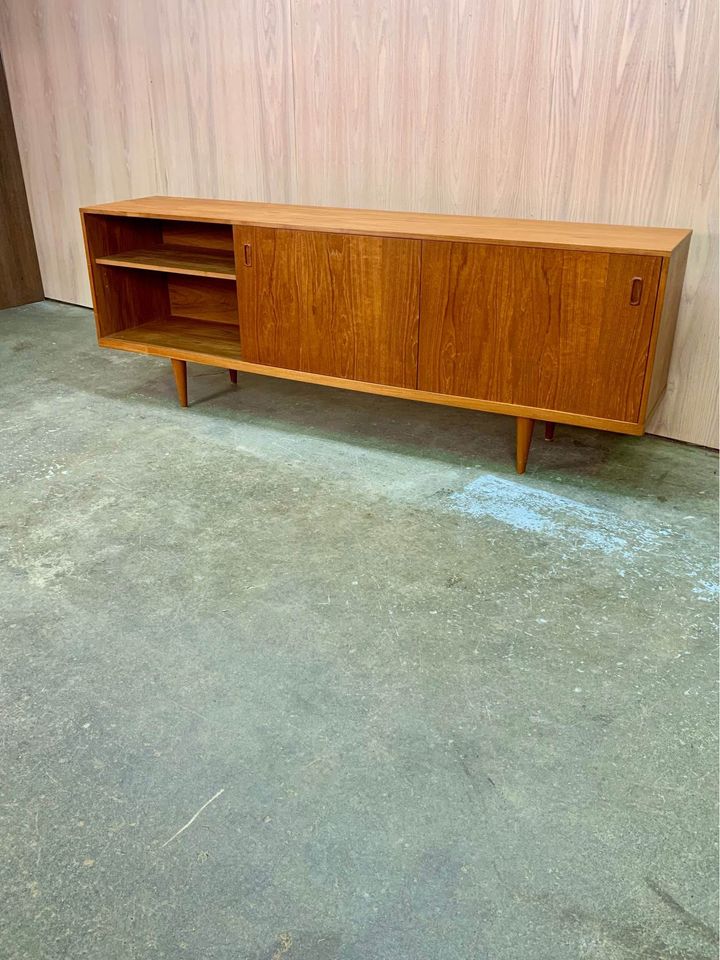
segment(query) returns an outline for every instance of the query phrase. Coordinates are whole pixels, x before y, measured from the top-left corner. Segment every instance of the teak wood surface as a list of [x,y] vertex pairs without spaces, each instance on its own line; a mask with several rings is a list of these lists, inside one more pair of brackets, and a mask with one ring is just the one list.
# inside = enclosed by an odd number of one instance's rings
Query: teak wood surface
[[168,279],[169,311],[172,316],[231,325],[237,334],[239,319],[236,286],[232,280],[218,283],[216,279],[190,276],[173,276]]
[[[459,218],[436,215],[402,215],[251,204],[153,198],[82,210],[82,216],[100,346],[172,358],[181,403],[188,402],[184,363],[190,361],[343,388],[513,415],[517,424],[516,469],[524,473],[535,419],[641,435],[649,402],[654,405],[664,389],[690,236],[689,231]],[[353,222],[355,229],[331,230],[330,224]],[[206,222],[192,218],[203,211],[211,218]],[[221,220],[233,211],[240,220]],[[434,224],[435,238],[425,239]]]
[[[636,421],[639,414],[661,264],[661,258],[439,242],[423,242],[421,333],[418,386],[424,390],[565,411],[580,410],[587,415],[613,420]],[[630,305],[631,289],[635,277],[643,278],[640,304]]]
[[234,257],[231,251],[224,253],[218,250],[194,249],[180,245],[164,245],[153,248],[123,252],[97,258],[97,263],[104,265],[224,279],[235,279]]
[[146,218],[154,218],[338,233],[423,239],[479,241],[486,243],[656,255],[668,255],[689,233],[682,229],[621,226],[550,221],[366,210],[157,196],[85,207],[82,212]]
[[105,337],[100,340],[100,345],[151,355],[168,357],[231,368],[241,360],[238,332],[235,327],[224,323],[214,323],[170,315]]
[[[278,229],[236,227],[236,248],[243,253],[237,276],[239,311],[242,318],[242,356],[250,362],[354,380],[408,387],[416,387],[420,276],[420,245],[418,241]],[[251,263],[245,263],[245,249],[251,249]]]

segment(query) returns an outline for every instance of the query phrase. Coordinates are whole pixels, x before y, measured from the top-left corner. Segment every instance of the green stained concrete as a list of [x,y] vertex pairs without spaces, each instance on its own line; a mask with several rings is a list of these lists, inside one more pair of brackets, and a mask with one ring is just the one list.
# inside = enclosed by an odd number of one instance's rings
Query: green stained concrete
[[[190,367],[190,410],[178,409],[168,362],[97,349],[90,311],[46,302],[0,313],[2,612],[0,780],[0,954],[5,958],[283,960],[702,960],[716,957],[716,455],[651,437],[641,440],[561,427],[552,445],[536,438],[525,478],[512,471],[512,420],[241,375],[235,389],[221,370]],[[165,844],[219,790],[223,790],[186,830]]]

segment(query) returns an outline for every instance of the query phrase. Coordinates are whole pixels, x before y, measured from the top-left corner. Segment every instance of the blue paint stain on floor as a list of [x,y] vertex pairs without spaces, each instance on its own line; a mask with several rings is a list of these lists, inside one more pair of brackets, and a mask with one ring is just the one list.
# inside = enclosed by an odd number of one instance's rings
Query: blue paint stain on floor
[[581,546],[595,548],[608,555],[617,554],[629,560],[639,551],[652,550],[673,533],[665,527],[653,528],[604,508],[592,506],[570,498],[542,490],[522,482],[486,474],[472,481],[460,492],[450,496],[451,509],[477,519],[489,517],[522,531],[544,534],[556,538],[566,539]]
[[699,600],[716,603],[720,590],[716,576],[708,575],[707,566],[698,566],[695,540],[682,529],[674,529],[666,524],[658,525],[625,516],[620,511],[592,505],[536,487],[526,480],[520,481],[484,473],[449,498],[451,510],[479,521],[494,520],[525,534],[534,534],[561,544],[568,553],[597,550],[607,558],[623,561],[614,572],[624,579],[626,575],[625,563],[633,578],[643,578],[648,571],[648,565],[660,563],[668,579],[682,577],[693,583],[692,592]]
[[712,602],[717,602],[718,598],[720,595],[720,585],[716,582],[700,581],[698,585],[693,588],[693,593],[699,596],[700,599],[706,600]]

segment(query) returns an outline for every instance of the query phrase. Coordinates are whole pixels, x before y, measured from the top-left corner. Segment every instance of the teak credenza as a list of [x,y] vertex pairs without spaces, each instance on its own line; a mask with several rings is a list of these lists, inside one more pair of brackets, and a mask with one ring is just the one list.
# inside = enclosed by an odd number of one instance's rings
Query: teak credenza
[[156,197],[85,207],[81,210],[99,346],[171,358],[180,404],[187,406],[186,361],[225,367],[235,383],[237,370],[514,416],[517,424],[517,471],[524,472],[535,420],[544,420],[549,439],[557,422],[638,435],[664,392],[691,234],[689,230],[533,221]]

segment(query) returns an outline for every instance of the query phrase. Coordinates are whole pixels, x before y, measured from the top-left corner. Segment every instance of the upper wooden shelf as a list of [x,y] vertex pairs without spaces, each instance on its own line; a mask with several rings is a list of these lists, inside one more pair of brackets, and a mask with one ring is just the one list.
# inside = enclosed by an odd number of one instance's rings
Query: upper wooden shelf
[[621,253],[667,256],[691,233],[687,229],[622,226],[554,221],[526,220],[304,206],[154,196],[81,208],[84,213],[190,221],[420,239],[470,241],[498,244]]
[[208,250],[181,246],[165,245],[159,247],[129,251],[95,258],[98,264],[172,273],[227,279],[236,279],[233,251]]

